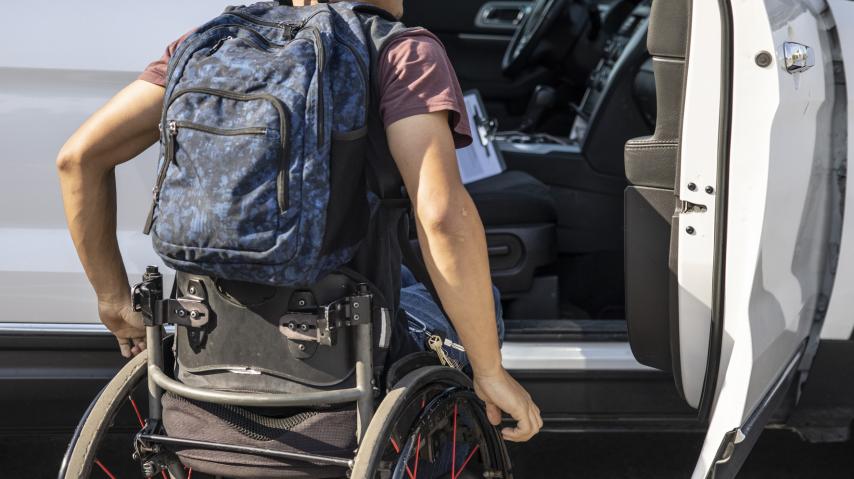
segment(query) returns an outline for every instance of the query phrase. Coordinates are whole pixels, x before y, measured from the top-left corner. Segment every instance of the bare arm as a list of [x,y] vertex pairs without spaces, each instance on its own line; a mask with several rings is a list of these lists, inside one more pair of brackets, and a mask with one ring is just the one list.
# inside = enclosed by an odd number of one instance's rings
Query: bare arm
[[390,125],[387,130],[390,148],[414,206],[419,240],[428,271],[443,305],[458,333],[472,365],[477,394],[487,403],[487,412],[494,425],[500,422],[500,409],[508,413],[518,422],[517,427],[503,430],[505,439],[523,441],[535,435],[542,425],[539,410],[529,395],[502,367],[484,230],[476,208],[460,178],[453,141],[446,111],[408,117]]
[[158,139],[158,123],[162,109],[164,88],[142,81],[135,81],[121,91],[96,112],[73,134],[60,151],[57,162],[65,211],[71,236],[85,271],[97,295],[101,320],[117,336],[123,356],[127,357],[144,349],[144,330],[138,316],[131,312],[129,286],[116,236],[116,190],[114,168],[140,154]]

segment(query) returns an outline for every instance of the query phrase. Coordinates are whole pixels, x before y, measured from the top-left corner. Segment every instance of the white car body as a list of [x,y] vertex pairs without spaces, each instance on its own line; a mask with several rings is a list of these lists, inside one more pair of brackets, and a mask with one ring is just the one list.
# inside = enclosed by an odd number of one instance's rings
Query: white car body
[[[838,252],[812,240],[810,228],[825,225],[827,203],[813,203],[819,183],[830,185],[853,147],[843,138],[840,151],[830,151],[840,137],[853,138],[854,81],[847,82],[847,132],[835,129],[834,106],[845,100],[834,91],[833,61],[843,64],[846,78],[854,80],[854,2],[839,0],[797,0],[731,1],[722,10],[716,1],[694,1],[682,137],[680,197],[707,209],[683,214],[683,226],[689,223],[697,233],[680,235],[678,264],[682,380],[688,405],[699,408],[707,373],[714,313],[722,315],[723,338],[708,419],[708,433],[693,477],[706,477],[722,458],[721,443],[741,444],[782,379],[794,370],[809,371],[810,347],[819,340],[851,340],[854,324],[854,221],[840,221]],[[107,334],[97,319],[95,298],[66,229],[54,159],[65,140],[96,109],[131,80],[177,36],[217,14],[228,2],[154,0],[132,3],[89,0],[85,2],[47,1],[37,30],[30,22],[8,22],[7,44],[0,51],[0,235],[0,332],[19,334]],[[628,342],[580,342],[505,343],[504,364],[513,371],[591,372],[648,370],[633,358]],[[155,146],[117,170],[118,237],[129,277],[138,279],[148,264],[161,264],[141,230],[149,202],[158,151]],[[789,41],[811,46],[816,66],[802,73],[790,74],[782,67],[782,43]],[[714,196],[687,184],[718,185],[722,146],[728,149],[726,228],[722,231]],[[731,99],[721,98],[724,36],[733,35]],[[0,363],[0,372],[40,377],[36,366]],[[9,18],[27,18],[33,5],[17,2],[4,6]],[[718,141],[728,100],[732,103],[728,144]],[[715,276],[722,265],[725,298],[716,304]],[[715,237],[725,232],[726,258],[716,256]],[[756,66],[756,54],[765,51],[773,55],[770,67]],[[830,295],[822,296],[829,269],[836,268]],[[844,202],[854,205],[854,184],[846,184]],[[724,14],[731,14],[731,32],[726,31]],[[834,45],[830,32],[834,27],[840,42]],[[827,314],[814,314],[819,301]]]

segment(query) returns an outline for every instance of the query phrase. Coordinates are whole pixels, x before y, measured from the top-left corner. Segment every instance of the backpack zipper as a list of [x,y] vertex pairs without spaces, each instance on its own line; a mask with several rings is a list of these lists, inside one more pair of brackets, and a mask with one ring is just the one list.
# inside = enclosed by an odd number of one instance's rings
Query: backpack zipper
[[175,125],[176,131],[180,128],[187,129],[191,129],[204,132],[222,136],[262,135],[266,135],[268,132],[268,128],[264,127],[251,127],[235,129],[223,129],[200,124],[192,122],[178,121],[172,121]]
[[177,123],[174,121],[170,121],[167,126],[166,147],[165,157],[159,171],[155,185],[152,191],[152,200],[143,231],[145,235],[149,235],[153,226],[155,210],[159,202],[160,192],[168,170],[169,165],[174,161],[174,142],[177,135]]
[[[365,121],[367,124],[367,117],[370,106],[370,91],[371,91],[368,79],[369,74],[367,66],[362,59],[356,52],[351,45],[343,41],[335,32],[333,27],[333,36],[337,43],[342,45],[349,50],[360,66],[362,79],[366,90],[365,100]],[[304,19],[302,23],[303,27],[316,16],[322,14],[327,14],[331,16],[332,12],[328,10],[320,10],[315,12],[314,12]],[[316,27],[310,27],[316,29]]]
[[225,37],[224,37],[217,41],[211,49],[207,52],[205,56],[210,57],[220,49],[226,41],[236,38],[230,35]]
[[[251,32],[262,39],[266,44],[277,47],[283,47],[284,45],[271,42],[258,31],[246,25],[235,23],[231,23],[214,26],[203,32],[199,32],[199,36],[203,35],[216,30],[226,28],[237,28],[246,30]],[[180,63],[182,58],[186,52],[198,37],[194,38],[190,37],[181,44],[173,57],[174,62],[170,61],[167,70],[166,79],[171,78],[174,68]],[[296,25],[286,24],[274,24],[269,26],[286,29],[296,27]],[[245,15],[233,12],[228,12],[231,14],[249,20]],[[298,30],[297,29],[290,35],[291,40]],[[287,27],[282,25],[290,25]]]
[[368,79],[369,74],[368,69],[363,60],[351,45],[342,40],[338,35],[333,32],[333,37],[337,43],[345,47],[355,59],[359,66],[359,71],[365,91],[365,116],[364,120],[367,124],[367,118],[370,105],[370,98],[371,90]]
[[262,19],[256,16],[237,11],[224,12],[226,14],[236,16],[252,23],[269,27],[278,28],[288,32],[288,37],[293,38],[296,34],[304,25],[304,23],[298,23],[274,22]]
[[315,40],[316,48],[316,58],[318,73],[318,78],[317,82],[318,88],[318,102],[317,123],[317,145],[318,149],[322,147],[325,136],[325,89],[324,74],[326,58],[325,47],[322,36],[318,28],[310,27]]

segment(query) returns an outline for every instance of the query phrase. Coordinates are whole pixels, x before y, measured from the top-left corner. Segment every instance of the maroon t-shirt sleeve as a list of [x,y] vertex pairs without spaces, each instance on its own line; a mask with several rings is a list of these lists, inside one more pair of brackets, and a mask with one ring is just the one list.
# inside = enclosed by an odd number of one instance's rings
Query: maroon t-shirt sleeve
[[471,132],[462,92],[454,70],[443,46],[437,38],[425,30],[419,30],[401,36],[387,45],[380,54],[378,69],[378,85],[380,93],[380,113],[385,127],[399,120],[416,115],[442,111],[449,111],[449,122],[457,149],[467,146],[472,142]]
[[148,65],[138,78],[140,80],[146,81],[157,85],[165,87],[167,82],[166,76],[169,62],[172,56],[182,41],[195,32],[195,29],[188,32],[167,46],[166,50],[161,58]]

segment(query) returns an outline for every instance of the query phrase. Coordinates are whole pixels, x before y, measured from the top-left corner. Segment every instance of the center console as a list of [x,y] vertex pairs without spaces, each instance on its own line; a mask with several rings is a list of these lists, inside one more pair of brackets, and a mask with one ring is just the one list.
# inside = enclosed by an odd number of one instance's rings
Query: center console
[[592,119],[598,112],[605,98],[615,93],[616,84],[627,75],[634,76],[638,55],[646,53],[645,44],[649,6],[639,6],[623,21],[615,35],[606,41],[603,56],[591,74],[588,81],[588,87],[576,111],[577,115],[570,133],[570,139],[576,141],[583,142]]

